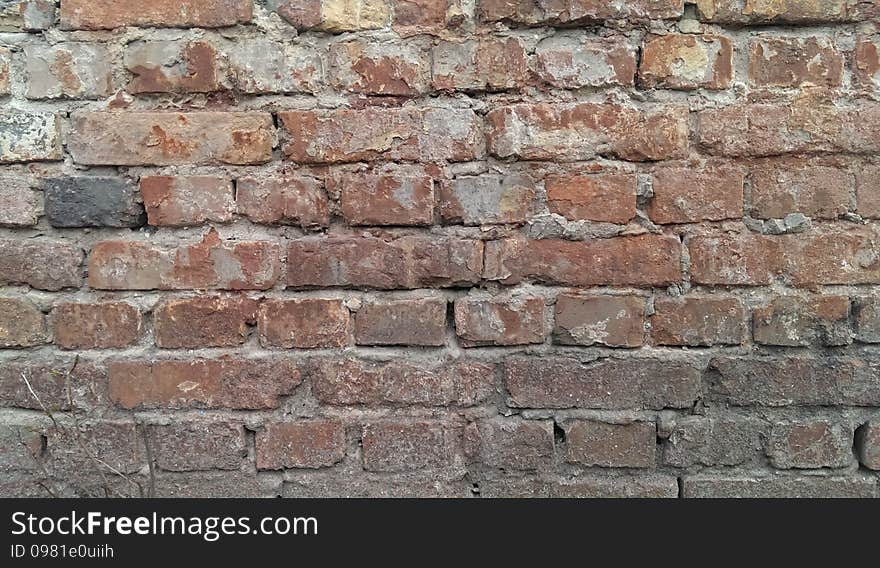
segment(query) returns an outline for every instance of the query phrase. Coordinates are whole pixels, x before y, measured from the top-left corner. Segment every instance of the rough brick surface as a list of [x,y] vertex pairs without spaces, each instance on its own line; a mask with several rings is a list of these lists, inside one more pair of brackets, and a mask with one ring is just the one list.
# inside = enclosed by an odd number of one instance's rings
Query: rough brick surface
[[0,0],[0,496],[139,496],[216,497],[880,497],[880,44],[878,0]]

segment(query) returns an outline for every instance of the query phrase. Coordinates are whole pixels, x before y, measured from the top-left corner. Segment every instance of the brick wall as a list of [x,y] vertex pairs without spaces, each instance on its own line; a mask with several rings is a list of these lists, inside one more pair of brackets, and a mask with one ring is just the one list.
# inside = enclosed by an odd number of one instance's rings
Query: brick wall
[[309,496],[878,496],[880,460],[880,5],[877,0],[333,0],[34,0],[0,5],[0,495]]

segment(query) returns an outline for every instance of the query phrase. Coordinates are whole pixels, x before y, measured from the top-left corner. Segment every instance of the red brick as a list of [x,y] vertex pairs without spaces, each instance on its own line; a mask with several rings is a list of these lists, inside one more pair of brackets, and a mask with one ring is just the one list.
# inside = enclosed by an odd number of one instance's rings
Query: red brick
[[539,42],[535,51],[535,71],[540,78],[554,87],[572,89],[587,87],[601,87],[614,85],[625,86],[633,86],[637,65],[636,50],[626,38],[596,38],[585,35],[578,35],[558,33]]
[[236,165],[265,163],[271,159],[275,133],[271,114],[259,112],[203,112],[185,113],[163,112],[77,112],[72,115],[68,148],[75,162],[84,165],[123,165],[232,164]]
[[527,79],[528,70],[526,48],[522,41],[513,37],[483,37],[478,39],[461,42],[442,41],[433,49],[432,58],[433,88],[440,90],[487,90],[494,91],[518,88],[524,85]]
[[856,192],[857,210],[858,214],[864,217],[872,219],[876,219],[880,218],[880,166],[874,165],[866,164],[856,173]]
[[412,299],[369,302],[360,307],[355,316],[355,340],[358,345],[398,345],[443,346],[445,341],[447,302],[442,298],[426,298],[422,299]]
[[446,180],[441,183],[439,193],[441,215],[446,223],[460,223],[467,225],[525,223],[534,210],[535,192],[535,182],[526,176],[514,174],[503,175],[483,174],[475,176],[459,176],[451,180]]
[[444,423],[423,421],[383,421],[368,423],[363,427],[362,450],[364,470],[376,472],[398,472],[441,468],[451,464],[455,449],[456,435]]
[[142,326],[141,312],[134,306],[125,302],[103,302],[101,303],[63,303],[56,306],[53,311],[51,320],[54,332],[54,342],[63,349],[98,349],[121,348],[137,343],[140,337]]
[[843,56],[828,38],[797,38],[775,37],[773,38],[759,38],[751,41],[749,47],[749,78],[752,85],[763,87],[798,87],[805,84],[833,87],[840,86],[842,82],[844,65]]
[[580,103],[576,104],[556,104],[536,103],[503,107],[490,111],[486,117],[488,128],[487,136],[489,153],[500,158],[516,157],[527,160],[577,161],[609,156],[631,161],[649,161],[683,157],[688,147],[688,129],[686,109],[670,105],[662,111],[644,111],[632,107],[613,104]]
[[853,462],[853,430],[849,425],[823,420],[807,420],[798,422],[775,424],[771,433],[768,449],[768,455],[773,466],[782,469],[809,469],[825,467],[845,467]]
[[469,424],[465,432],[465,450],[468,457],[473,461],[497,468],[519,470],[533,470],[546,468],[552,465],[554,453],[554,435],[552,423],[547,421],[528,420],[496,417]]
[[369,237],[325,237],[307,238],[291,241],[288,250],[287,286],[297,288],[320,287],[361,287],[383,289],[392,289],[454,286],[479,282],[482,267],[483,245],[481,241],[450,238],[430,238],[422,236],[407,236],[390,241]]
[[807,216],[822,219],[835,219],[846,213],[849,209],[853,185],[853,175],[838,167],[813,165],[807,160],[789,159],[761,164],[751,168],[752,194],[751,216],[762,219],[782,218],[791,213],[802,213]]
[[155,309],[153,315],[156,345],[163,348],[184,348],[191,349],[209,347],[227,347],[239,345],[246,341],[248,333],[248,325],[256,324],[257,301],[244,297],[198,297],[164,300]]
[[466,16],[461,5],[461,0],[393,0],[394,12],[394,24],[398,32],[436,31],[444,27],[455,28],[462,24]]
[[260,470],[271,470],[297,468],[318,468],[330,466],[342,460],[345,455],[345,431],[342,422],[334,419],[313,419],[294,422],[277,422],[268,424],[256,434],[256,467]]
[[653,193],[648,212],[652,222],[660,224],[673,224],[741,218],[743,214],[744,169],[734,165],[708,165],[700,168],[686,167],[664,167],[656,169],[653,173]]
[[264,224],[283,224],[298,225],[304,228],[317,228],[329,226],[330,220],[330,210],[329,201],[320,181],[313,177],[288,173],[280,173],[267,177],[247,177],[236,180],[236,204],[238,213],[249,218],[252,222]]
[[861,154],[872,154],[880,150],[880,137],[872,127],[880,118],[880,104],[873,102],[861,102],[851,106],[839,107],[806,96],[792,104],[742,104],[698,112],[699,140],[702,147],[711,154],[733,157],[752,156],[772,156],[789,153],[816,152],[839,152]]
[[306,298],[289,300],[275,299],[263,300],[259,310],[259,326],[261,343],[265,346],[291,348],[326,348],[343,347],[348,344],[351,333],[350,313],[341,300],[329,299]]
[[485,345],[522,345],[543,343],[546,335],[544,321],[544,299],[540,297],[535,298],[515,296],[511,298],[488,298],[468,297],[455,300],[454,311],[456,332],[463,346],[470,347]]
[[157,466],[164,471],[238,470],[247,456],[247,447],[243,428],[241,424],[225,421],[213,420],[180,421],[167,425],[153,425],[149,426],[151,452]]
[[83,280],[81,266],[84,256],[81,249],[66,243],[32,239],[0,239],[0,285],[26,285],[43,290],[56,291],[66,288],[78,288]]
[[856,444],[857,454],[860,462],[865,468],[876,471],[880,471],[880,424],[873,419],[856,430]]
[[434,220],[435,199],[434,194],[434,179],[424,168],[416,166],[395,166],[369,171],[357,171],[343,170],[332,173],[328,178],[328,192],[340,192],[340,205],[343,217],[351,225],[431,225]]
[[345,358],[314,360],[310,373],[313,394],[323,404],[350,406],[359,405],[372,406],[401,404],[431,406],[473,406],[486,402],[495,392],[495,370],[493,365],[478,362],[458,361],[446,361],[440,364],[404,361],[375,362]]
[[528,280],[548,284],[576,286],[663,286],[677,281],[681,278],[680,257],[680,242],[675,238],[658,235],[629,236],[579,242],[558,240],[534,240],[512,239],[492,241],[488,244],[486,268],[487,278],[501,280],[503,284],[513,284]]
[[701,391],[700,370],[685,362],[642,358],[632,359],[606,359],[591,363],[583,363],[573,358],[558,356],[543,357],[539,356],[527,357],[518,356],[507,358],[504,367],[506,385],[510,396],[509,405],[520,408],[545,408],[641,409],[690,408]]
[[223,223],[231,221],[235,207],[232,182],[227,178],[208,176],[145,176],[140,179],[140,190],[150,225],[175,227],[199,225],[209,222]]
[[636,213],[636,194],[638,181],[636,175],[616,174],[600,174],[596,175],[552,175],[547,177],[545,181],[549,210],[572,221],[581,220],[625,224],[632,220]]
[[564,345],[602,345],[610,347],[639,347],[644,343],[645,329],[645,299],[635,296],[595,296],[562,294],[557,298],[555,310],[554,342]]
[[805,356],[753,357],[718,357],[711,359],[706,387],[710,397],[735,406],[831,406],[835,405],[876,406],[880,400],[880,387],[876,380],[878,361],[870,358],[832,357],[820,357]]
[[745,340],[745,312],[740,300],[734,298],[689,297],[681,299],[662,298],[654,302],[655,313],[651,318],[651,335],[654,342],[658,345],[689,346],[740,345]]
[[277,281],[280,261],[278,245],[263,241],[221,241],[219,235],[212,229],[200,243],[170,248],[141,241],[102,241],[95,245],[89,257],[89,285],[96,289],[123,290],[228,289],[233,290],[268,289]]
[[654,468],[656,459],[656,428],[653,423],[643,422],[635,422],[627,424],[613,424],[594,421],[579,420],[563,424],[565,435],[565,461],[588,466],[613,467]]
[[149,2],[140,2],[136,0],[65,0],[61,8],[61,25],[63,29],[110,29],[127,26],[158,27],[201,27],[208,28],[228,26],[251,22],[253,5],[249,0],[156,0]]
[[128,44],[124,56],[124,63],[127,70],[134,75],[126,90],[132,94],[150,93],[210,93],[221,89],[222,72],[220,55],[211,43],[204,41],[141,41]]
[[331,163],[386,160],[393,161],[469,161],[482,158],[484,154],[484,141],[481,120],[470,109],[408,108],[370,108],[362,110],[288,111],[278,113],[287,140],[282,149],[286,159],[301,163]]
[[221,408],[255,410],[277,408],[280,403],[279,397],[291,394],[302,381],[300,373],[292,361],[280,358],[252,359],[223,358],[219,359],[153,360],[137,360],[115,361],[107,363],[110,399],[118,406],[125,409],[151,409]]
[[848,297],[836,296],[822,296],[810,298],[800,298],[792,296],[782,296],[774,298],[768,305],[754,309],[753,317],[753,330],[755,341],[760,344],[779,346],[808,346],[817,341],[825,346],[847,345],[853,341],[849,323],[850,309],[850,301]]
[[639,71],[639,81],[647,87],[678,89],[686,90],[699,88],[712,89],[725,89],[730,87],[733,76],[733,49],[730,40],[724,36],[683,34],[669,34],[669,35],[649,37],[644,44]]
[[421,42],[413,41],[404,41],[396,43],[378,42],[368,42],[358,40],[337,43],[330,46],[330,71],[334,86],[339,89],[352,92],[374,95],[413,96],[426,92],[429,86],[430,76],[427,47]]
[[626,2],[616,3],[603,0],[571,0],[561,3],[554,0],[483,0],[479,6],[480,19],[486,22],[509,21],[524,24],[559,23],[576,23],[581,20],[595,21],[622,18],[634,20],[647,19],[678,19],[683,13],[683,0],[634,0]]
[[877,238],[872,228],[857,227],[841,229],[835,227],[802,234],[771,236],[748,234],[735,234],[695,237],[688,242],[691,261],[691,274],[693,282],[709,285],[764,285],[780,277],[798,287],[813,287],[817,285],[852,284],[867,284],[880,282],[880,267],[875,260],[871,243]]
[[853,55],[852,69],[855,83],[869,91],[875,91],[880,90],[880,38],[859,37]]
[[34,304],[27,300],[14,298],[0,298],[0,348],[36,346],[47,341],[45,320],[44,316]]

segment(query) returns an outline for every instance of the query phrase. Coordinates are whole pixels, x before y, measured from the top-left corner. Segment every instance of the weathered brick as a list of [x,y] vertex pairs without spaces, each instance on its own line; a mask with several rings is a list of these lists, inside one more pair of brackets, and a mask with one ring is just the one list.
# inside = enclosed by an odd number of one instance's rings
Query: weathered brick
[[339,237],[325,237],[305,238],[291,241],[288,250],[288,265],[287,286],[295,288],[324,287],[352,287],[390,289],[454,286],[479,282],[482,266],[483,246],[481,241],[450,238],[431,238],[420,236],[408,236],[389,241],[370,237],[351,238]]
[[870,91],[876,91],[880,90],[880,38],[859,37],[853,55],[852,71],[856,84]]
[[60,132],[60,125],[57,115],[51,113],[10,110],[0,112],[0,164],[5,163],[25,162],[49,160],[60,160],[62,156]]
[[43,31],[48,29],[54,25],[56,20],[56,4],[51,0],[28,0],[21,3],[19,7],[22,20],[22,28],[27,31]]
[[236,204],[238,213],[247,217],[253,222],[267,224],[273,223],[299,225],[304,228],[327,227],[330,222],[330,214],[329,201],[320,181],[311,176],[280,172],[269,177],[246,177],[238,179],[236,185]]
[[625,86],[633,86],[637,65],[635,47],[624,38],[595,38],[586,35],[562,32],[554,35],[539,42],[535,50],[535,70],[539,78],[557,88],[576,89],[586,87],[601,87],[614,85]]
[[863,476],[843,477],[828,477],[810,476],[806,477],[778,476],[733,477],[722,475],[703,475],[683,478],[683,498],[811,498],[815,499],[830,498],[860,498],[875,497],[879,495],[875,479]]
[[363,426],[362,441],[362,452],[364,469],[368,471],[381,472],[395,472],[442,468],[451,464],[457,444],[457,436],[449,426],[439,422],[417,421],[382,421],[369,423]]
[[654,468],[656,459],[656,427],[654,423],[642,422],[634,422],[627,424],[613,424],[594,421],[577,420],[564,423],[563,428],[565,432],[565,461],[589,466],[612,467]]
[[825,346],[838,346],[852,343],[852,334],[849,323],[850,309],[850,301],[848,297],[836,296],[821,296],[809,298],[800,298],[792,296],[781,296],[773,299],[770,304],[755,309],[753,315],[753,330],[755,341],[760,344],[779,346],[808,346],[817,341]]
[[441,364],[404,361],[378,362],[345,358],[314,360],[310,373],[313,394],[324,404],[350,406],[358,405],[373,406],[402,404],[432,406],[472,406],[486,402],[495,392],[495,369],[493,365],[478,362],[458,361],[446,361]]
[[388,0],[270,0],[270,7],[275,10],[288,22],[299,30],[312,29],[312,28],[330,32],[341,32],[367,30],[383,28],[391,21],[391,6]]
[[805,38],[773,37],[775,38],[759,38],[751,41],[749,47],[749,79],[752,85],[763,87],[798,87],[806,84],[833,87],[840,86],[843,79],[844,60],[842,55],[828,38],[815,37]]
[[557,299],[555,309],[554,342],[565,345],[604,345],[610,347],[639,347],[644,343],[645,307],[645,299],[635,296],[597,296],[561,294]]
[[497,91],[522,87],[527,79],[528,70],[526,48],[522,41],[515,37],[486,37],[462,42],[442,41],[435,46],[432,53],[432,65],[433,87],[439,90],[450,90]]
[[706,387],[711,397],[735,406],[768,406],[773,407],[794,405],[817,406],[849,405],[854,406],[875,406],[880,400],[880,387],[875,378],[880,362],[872,358],[793,356],[780,356],[775,358],[765,357],[716,357],[710,361]]
[[474,112],[468,109],[432,108],[370,108],[362,110],[298,111],[286,111],[277,113],[287,138],[282,150],[287,159],[302,163],[330,163],[383,160],[398,161],[468,161],[482,158],[484,154],[484,141],[481,121]]
[[552,422],[547,421],[529,420],[496,417],[475,422],[468,425],[465,431],[465,451],[468,458],[472,461],[496,468],[519,470],[535,470],[549,467],[552,463],[554,452],[554,434]]
[[447,302],[444,298],[425,298],[421,299],[411,299],[367,302],[355,313],[355,340],[358,345],[398,345],[443,346],[445,341]]
[[248,325],[256,324],[257,301],[245,297],[234,296],[230,297],[196,297],[164,300],[154,310],[153,315],[155,339],[157,346],[164,348],[193,348],[235,346],[244,343],[248,334]]
[[146,463],[146,455],[138,427],[134,422],[109,421],[66,425],[60,423],[48,431],[47,450],[52,457],[55,466],[72,477],[77,472],[106,468],[111,471],[129,474],[139,471]]
[[699,141],[702,147],[711,154],[732,157],[755,156],[773,156],[790,153],[815,152],[839,152],[861,154],[872,154],[880,150],[880,138],[872,126],[880,117],[880,104],[873,102],[863,102],[845,107],[839,107],[807,97],[793,104],[777,105],[764,103],[750,104],[737,104],[722,108],[703,110],[698,113]]
[[345,433],[343,423],[334,419],[314,419],[295,422],[275,422],[267,424],[264,429],[256,433],[256,468],[261,469],[317,468],[330,466],[342,460],[345,455]]
[[880,219],[880,166],[866,164],[856,173],[856,192],[857,210],[858,214],[864,217],[872,219]]
[[664,224],[688,223],[742,218],[743,213],[744,169],[734,165],[713,165],[698,168],[688,167],[662,167],[654,170],[652,182],[653,193],[648,212],[653,223]]
[[26,60],[27,86],[26,96],[31,99],[84,98],[91,99],[109,96],[113,90],[113,68],[111,55],[106,47],[100,44],[72,43],[62,43],[50,46],[42,45],[26,46],[24,51]]
[[411,473],[384,475],[378,476],[354,472],[342,474],[331,472],[324,474],[316,472],[306,472],[299,474],[292,472],[285,472],[282,496],[288,498],[431,498],[431,499],[456,497],[460,498],[471,497],[473,486],[464,480],[451,480],[435,479],[419,473],[415,479]]
[[646,40],[643,50],[639,70],[639,80],[643,85],[654,88],[665,88],[686,90],[699,88],[714,89],[725,89],[730,87],[733,76],[733,48],[730,40],[724,36],[683,34],[671,34],[651,37]]
[[762,456],[764,445],[763,441],[769,429],[766,423],[756,418],[734,416],[714,418],[695,416],[688,416],[677,420],[663,447],[663,464],[685,468],[697,465],[708,466],[735,466],[750,463]]
[[480,496],[490,498],[565,498],[570,499],[595,498],[677,498],[679,491],[677,478],[667,475],[661,475],[647,472],[639,475],[627,474],[618,474],[611,469],[598,474],[582,474],[572,478],[533,477],[498,478],[484,479],[480,485]]
[[806,420],[797,422],[775,424],[772,430],[768,447],[768,455],[774,467],[785,469],[797,468],[804,469],[827,467],[845,467],[853,461],[853,431],[850,425],[824,420]]
[[280,261],[278,245],[265,241],[222,241],[216,231],[212,230],[198,243],[169,248],[142,241],[102,241],[95,245],[89,257],[89,285],[94,288],[109,290],[126,290],[227,289],[232,290],[267,289],[273,286],[279,275]]
[[875,420],[871,420],[857,429],[855,444],[859,461],[865,468],[876,471],[880,471],[880,424]]
[[47,426],[39,422],[24,419],[19,423],[5,423],[0,426],[0,470],[6,474],[13,471],[31,471],[36,470],[42,465],[43,437]]
[[852,309],[854,320],[854,331],[856,340],[865,343],[880,343],[880,298],[870,297],[859,297],[853,303]]
[[12,52],[4,47],[0,49],[0,95],[6,95],[10,94],[10,65],[12,61]]
[[243,42],[220,44],[225,54],[227,67],[225,76],[230,86],[236,90],[248,94],[295,93],[314,93],[324,84],[325,65],[322,58],[322,52],[309,45],[282,43],[253,38]]
[[123,409],[151,409],[221,408],[254,410],[275,408],[280,404],[279,397],[290,394],[302,381],[300,372],[292,361],[282,358],[244,359],[239,358],[195,359],[175,360],[169,359],[112,361],[107,364],[110,400]]
[[679,298],[658,298],[654,304],[655,312],[651,319],[651,336],[654,342],[659,345],[689,346],[736,345],[743,343],[745,336],[745,312],[740,300],[732,298],[696,297]]
[[22,299],[1,297],[0,302],[0,348],[19,347],[27,347],[41,344],[47,341],[45,318],[35,305],[29,301]]
[[44,193],[45,213],[48,221],[52,226],[62,228],[93,227],[120,227],[135,228],[145,224],[146,218],[143,205],[139,202],[137,188],[127,179],[115,177],[62,177],[42,180],[42,188]]
[[751,168],[751,216],[762,219],[782,218],[791,213],[802,213],[807,216],[820,219],[835,219],[846,213],[850,206],[850,196],[853,190],[853,176],[845,170],[834,166],[811,165],[808,160],[786,159],[761,164]]
[[71,134],[68,141],[68,148],[75,162],[86,165],[164,165],[187,164],[259,164],[271,160],[275,133],[271,114],[259,112],[201,112],[185,113],[163,112],[75,112],[71,119]]
[[26,285],[39,289],[55,291],[70,287],[77,288],[81,285],[83,278],[81,267],[84,255],[80,248],[59,241],[8,239],[0,239],[0,285],[19,284]]
[[158,467],[165,471],[238,470],[247,454],[243,425],[232,422],[215,420],[179,421],[168,425],[153,425],[149,426],[151,452]]
[[329,69],[334,87],[347,91],[373,95],[412,96],[424,93],[428,90],[430,81],[430,71],[427,46],[421,41],[407,41],[391,44],[387,43],[356,41],[347,41],[334,44],[329,49]]
[[0,368],[0,408],[21,408],[42,411],[46,409],[53,412],[70,410],[74,408],[87,411],[105,403],[107,378],[105,374],[90,361],[78,358],[53,355],[42,355],[32,358],[22,357],[4,361]]
[[559,356],[546,357],[509,357],[504,365],[505,380],[510,396],[509,405],[521,408],[538,408],[653,409],[690,407],[696,399],[700,390],[700,371],[686,362],[651,359],[607,359],[591,363],[582,363],[576,359]]
[[110,29],[127,26],[160,27],[199,27],[208,28],[228,26],[249,22],[252,17],[253,3],[249,0],[156,0],[149,2],[142,2],[135,0],[65,0],[61,7],[61,25],[63,29]]
[[650,161],[683,157],[687,150],[688,127],[685,108],[670,106],[662,110],[642,110],[623,105],[586,103],[570,104],[556,104],[536,103],[503,107],[490,111],[486,117],[488,128],[487,136],[489,153],[500,158],[515,157],[528,160],[576,161],[593,159],[598,156],[611,156],[630,161]]
[[233,498],[275,498],[280,496],[282,481],[276,476],[264,476],[249,472],[227,471],[201,471],[199,472],[171,473],[158,472],[156,476],[155,493],[156,497],[186,498],[216,498],[220,497]]
[[711,22],[729,24],[798,24],[831,23],[848,21],[851,8],[855,4],[854,0],[697,0],[696,2],[701,19]]
[[227,178],[211,176],[145,176],[140,178],[140,191],[146,211],[148,224],[155,226],[168,226],[175,227],[201,225],[207,222],[222,223],[231,221],[235,210],[233,183]]
[[101,349],[122,348],[136,343],[139,339],[142,327],[141,312],[134,306],[125,302],[102,302],[100,303],[64,303],[54,306],[51,317],[55,343],[64,349]]
[[341,300],[331,299],[306,298],[289,300],[275,299],[265,300],[260,304],[258,320],[261,343],[265,346],[292,348],[325,348],[344,347],[348,344],[351,333],[350,313]]
[[768,284],[775,278],[781,278],[798,287],[811,287],[817,285],[877,283],[880,278],[880,268],[874,260],[873,242],[876,238],[873,229],[860,227],[841,229],[835,227],[808,233],[773,236],[746,234],[710,235],[693,238],[687,243],[690,253],[692,282],[709,285],[755,285]]
[[508,21],[530,25],[548,23],[575,23],[581,20],[594,21],[623,18],[632,20],[649,19],[676,19],[683,14],[683,4],[681,0],[635,0],[617,3],[598,0],[483,0],[479,6],[479,13],[482,20],[487,22]]
[[551,175],[546,178],[545,185],[549,209],[553,213],[559,214],[569,220],[581,220],[625,224],[632,220],[636,213],[636,195],[638,180],[636,175],[626,174],[600,174],[596,175]]
[[124,56],[124,66],[134,75],[127,88],[128,92],[135,94],[146,93],[205,93],[219,90],[221,78],[220,57],[216,49],[211,43],[204,41],[139,41],[128,44]]
[[579,242],[545,239],[541,240],[508,239],[488,242],[486,274],[488,278],[499,280],[506,284],[513,284],[526,280],[549,284],[577,286],[658,286],[672,283],[680,280],[680,242],[675,238],[657,235],[630,236]]
[[33,188],[33,182],[28,175],[11,172],[0,172],[0,226],[13,227],[28,227],[36,224],[40,212],[38,194]]
[[468,347],[484,345],[518,345],[543,343],[546,335],[544,323],[544,299],[540,297],[525,297],[515,296],[511,298],[489,298],[469,297],[457,299],[454,305],[454,315],[456,332],[463,346]]
[[472,176],[461,176],[441,182],[439,193],[441,215],[446,223],[460,223],[467,225],[524,223],[532,213],[534,208],[535,192],[534,181],[525,176],[514,174],[501,175],[489,174]]
[[342,215],[350,225],[429,225],[433,223],[435,204],[434,179],[426,169],[419,166],[388,166],[374,170],[368,171],[337,170],[327,178],[327,190],[332,193],[339,192]]

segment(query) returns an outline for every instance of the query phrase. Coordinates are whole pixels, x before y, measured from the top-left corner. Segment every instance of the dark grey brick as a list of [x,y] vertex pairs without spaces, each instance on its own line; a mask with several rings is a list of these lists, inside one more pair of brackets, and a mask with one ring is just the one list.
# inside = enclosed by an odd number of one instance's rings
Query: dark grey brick
[[65,228],[84,227],[138,227],[145,224],[146,218],[143,205],[137,201],[139,195],[135,185],[122,178],[106,177],[71,177],[48,179],[42,183],[45,194],[45,214],[50,224],[55,227]]

